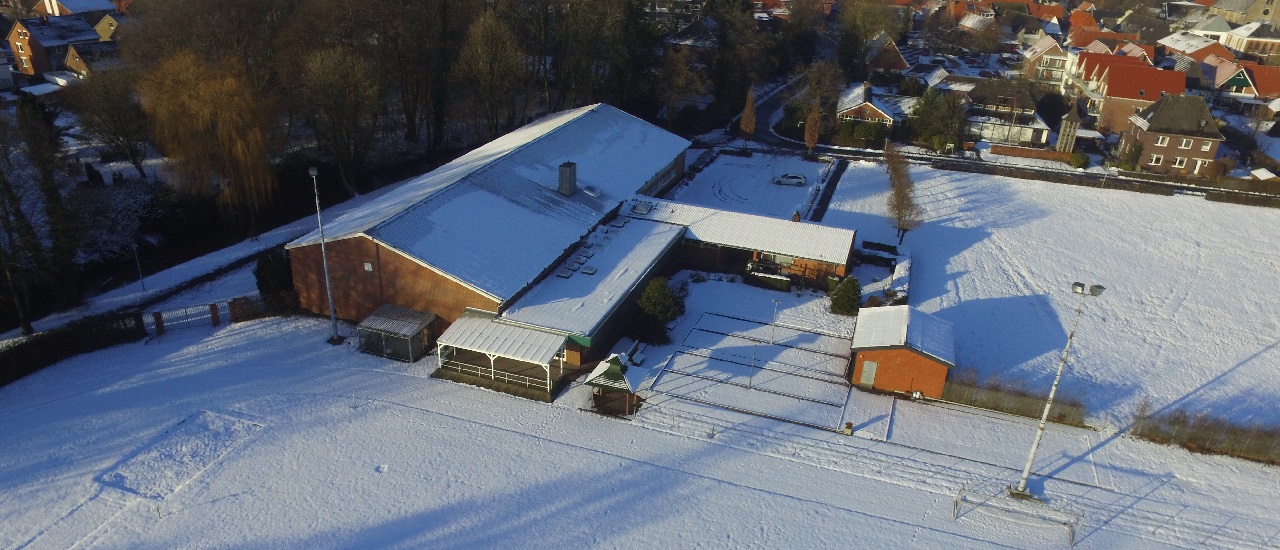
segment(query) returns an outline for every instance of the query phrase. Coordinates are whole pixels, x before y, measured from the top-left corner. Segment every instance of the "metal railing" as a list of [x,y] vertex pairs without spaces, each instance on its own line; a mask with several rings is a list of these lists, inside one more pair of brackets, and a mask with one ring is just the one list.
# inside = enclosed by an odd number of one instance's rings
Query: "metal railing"
[[[231,320],[229,300],[209,304],[205,304],[171,309],[143,315],[143,324],[148,334],[157,335],[157,322],[156,317],[158,316],[164,331],[179,329],[214,326],[232,321]],[[217,318],[215,323],[214,314],[215,307],[217,312]]]
[[440,359],[440,368],[451,370],[470,375],[511,384],[550,391],[546,379],[527,376],[457,361]]

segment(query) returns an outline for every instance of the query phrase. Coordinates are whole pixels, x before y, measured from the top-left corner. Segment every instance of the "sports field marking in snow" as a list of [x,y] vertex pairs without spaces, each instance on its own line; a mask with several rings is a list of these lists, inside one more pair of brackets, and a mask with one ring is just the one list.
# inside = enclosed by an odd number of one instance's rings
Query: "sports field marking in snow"
[[105,473],[100,479],[103,484],[145,497],[162,500],[223,458],[255,433],[261,426],[255,423],[203,410],[183,420],[153,443]]

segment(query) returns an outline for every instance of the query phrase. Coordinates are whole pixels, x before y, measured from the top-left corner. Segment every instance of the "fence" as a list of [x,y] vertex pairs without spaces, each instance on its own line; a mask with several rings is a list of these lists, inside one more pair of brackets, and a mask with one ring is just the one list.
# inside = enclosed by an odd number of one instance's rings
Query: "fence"
[[154,336],[162,335],[171,330],[217,326],[223,323],[238,322],[260,317],[266,309],[261,298],[255,295],[237,298],[227,301],[220,301],[205,305],[188,306],[149,313],[142,316],[143,326],[147,334]]
[[523,386],[529,388],[550,391],[545,378],[536,378],[495,369],[482,367],[462,362],[440,359],[440,369],[451,370],[462,374],[503,383]]

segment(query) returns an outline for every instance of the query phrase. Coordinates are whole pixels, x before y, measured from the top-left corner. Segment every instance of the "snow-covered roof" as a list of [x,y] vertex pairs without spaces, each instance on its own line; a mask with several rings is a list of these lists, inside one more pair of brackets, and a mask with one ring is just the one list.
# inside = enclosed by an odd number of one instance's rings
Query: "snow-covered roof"
[[643,220],[620,217],[611,225],[600,227],[589,236],[585,245],[572,253],[566,263],[523,295],[504,314],[502,318],[590,337],[651,270],[658,260],[684,233],[684,227]]
[[742,213],[725,211],[649,198],[634,199],[623,206],[622,213],[635,218],[651,220],[688,227],[686,237],[698,241],[843,265],[847,263],[855,240],[855,232],[851,230]]
[[[116,11],[116,5],[110,0],[57,0],[60,5],[71,13],[80,13],[98,11]],[[68,14],[64,12],[63,15]]]
[[[690,142],[610,106],[599,104],[550,115],[501,137],[429,173],[400,184],[399,188],[324,224],[327,240],[337,240],[366,235],[499,301],[506,301],[532,282],[567,249],[577,244],[606,214],[669,166]],[[568,198],[557,192],[560,165],[568,160],[576,163],[578,191]],[[288,244],[292,248],[319,243],[319,231],[314,231]]]
[[96,42],[100,38],[96,30],[87,22],[77,17],[42,17],[21,19],[18,23],[30,33],[32,38],[39,42],[43,47],[48,48],[81,42]]
[[1216,41],[1206,37],[1183,31],[1158,39],[1157,43],[1170,49],[1182,52],[1194,52],[1216,43]]
[[845,90],[839,99],[836,113],[842,113],[868,103],[877,110],[886,116],[896,121],[904,120],[911,112],[917,99],[915,97],[876,93],[867,83],[860,83]]
[[906,305],[860,309],[856,321],[852,345],[854,350],[908,346],[951,366],[955,365],[955,348],[952,323],[943,320]]
[[549,365],[565,344],[566,336],[522,325],[502,321],[485,312],[468,309],[439,336],[438,343],[442,345],[475,351],[509,359],[541,365]]
[[358,329],[374,331],[389,334],[409,337],[420,333],[437,318],[434,314],[385,303],[358,325]]
[[1254,170],[1250,172],[1250,175],[1256,179],[1265,181],[1268,180],[1276,179],[1277,175],[1266,168],[1262,167]]
[[21,88],[21,91],[35,96],[39,96],[57,92],[63,89],[63,86],[51,82],[47,82],[26,87]]

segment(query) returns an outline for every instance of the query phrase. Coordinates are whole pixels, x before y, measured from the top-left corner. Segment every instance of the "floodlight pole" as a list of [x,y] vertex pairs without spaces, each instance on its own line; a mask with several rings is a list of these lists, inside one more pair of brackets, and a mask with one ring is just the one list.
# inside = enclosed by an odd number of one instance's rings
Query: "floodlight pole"
[[140,264],[140,260],[139,255],[137,249],[136,242],[131,243],[132,250],[135,257],[135,262],[138,272],[139,276],[139,280],[142,290],[142,291],[146,292],[145,280],[142,269]]
[[1031,492],[1027,490],[1027,483],[1033,462],[1044,433],[1047,420],[1057,389],[1059,385],[1076,329],[1087,297],[1100,295],[1106,288],[1100,285],[1091,285],[1086,293],[1084,284],[1077,282],[1072,285],[1073,292],[1081,296],[1061,359],[1038,425],[1037,431],[1026,462],[1022,471],[1018,485],[1009,489],[1011,496],[1028,499],[1032,498]]
[[772,299],[774,306],[771,328],[771,344],[776,344],[776,332],[777,310],[780,303],[780,299]]
[[332,334],[327,341],[333,345],[341,344],[344,340],[338,333],[338,327],[327,259],[327,253],[318,189],[317,176],[319,170],[315,167],[310,167],[308,171],[313,181],[313,190],[315,197],[317,220],[320,236],[323,269],[329,308],[332,325]]

